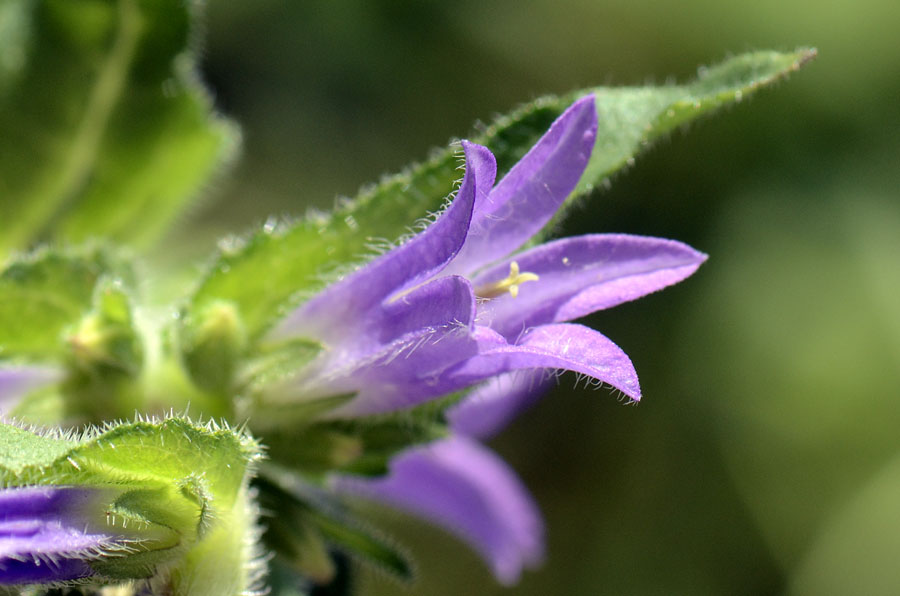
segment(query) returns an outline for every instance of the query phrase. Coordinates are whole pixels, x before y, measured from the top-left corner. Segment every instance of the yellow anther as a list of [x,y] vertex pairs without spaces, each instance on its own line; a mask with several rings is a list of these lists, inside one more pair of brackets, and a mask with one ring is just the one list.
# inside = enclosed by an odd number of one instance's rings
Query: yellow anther
[[487,299],[499,297],[508,291],[513,298],[517,297],[519,290],[519,285],[526,282],[539,280],[539,275],[528,272],[520,273],[519,264],[515,261],[510,262],[510,274],[504,279],[497,282],[476,288],[475,292],[478,297]]

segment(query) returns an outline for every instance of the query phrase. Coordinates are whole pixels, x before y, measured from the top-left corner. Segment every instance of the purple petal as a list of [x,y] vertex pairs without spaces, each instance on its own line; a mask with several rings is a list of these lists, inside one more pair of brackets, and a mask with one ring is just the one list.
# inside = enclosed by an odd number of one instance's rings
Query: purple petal
[[[402,409],[422,403],[430,399],[469,387],[509,372],[542,369],[557,369],[570,370],[610,385],[632,399],[639,400],[641,396],[637,375],[629,358],[622,350],[602,334],[584,326],[572,324],[556,324],[537,327],[524,334],[518,344],[510,344],[500,335],[487,328],[478,326],[469,334],[421,340],[416,346],[387,347],[379,357],[384,359],[356,372],[346,372],[342,378],[352,378],[354,390],[359,392],[354,400],[331,414],[335,416],[358,416]],[[526,394],[511,398],[510,402],[496,405],[496,425],[501,425],[529,404]],[[496,430],[486,419],[484,433]]]
[[34,487],[0,489],[0,585],[56,582],[73,580],[94,575],[87,561],[97,557],[99,552],[113,545],[116,537],[100,530],[102,526],[85,514],[97,501],[102,491],[74,488]]
[[[393,411],[410,407],[451,391],[458,387],[449,388],[443,376],[445,370],[478,353],[478,345],[465,326],[435,330],[423,330],[400,339],[386,346],[370,360],[359,364],[356,370],[344,372],[330,389],[329,394],[356,392],[354,400],[332,412],[333,416],[360,416]],[[343,392],[334,390],[343,387]]]
[[620,348],[600,333],[584,326],[573,324],[553,324],[536,327],[526,332],[515,345],[506,344],[500,335],[478,327],[479,342],[483,347],[480,355],[469,359],[445,375],[448,379],[447,384],[461,388],[504,373],[519,370],[542,368],[571,370],[610,385],[634,400],[640,400],[640,389],[637,375],[629,358]]
[[402,453],[391,462],[389,475],[376,479],[340,476],[333,479],[333,486],[339,491],[384,503],[410,512],[438,524],[467,542],[484,557],[501,583],[512,584],[517,581],[523,569],[536,566],[543,557],[543,523],[534,502],[519,480],[502,460],[476,443],[463,437],[455,437]]
[[379,333],[378,342],[382,344],[408,333],[429,328],[439,328],[447,324],[468,327],[476,316],[476,302],[472,287],[468,280],[459,276],[447,276],[428,282],[404,294],[393,298],[372,315],[378,320],[374,327]]
[[41,387],[58,381],[63,376],[59,369],[47,366],[33,366],[29,365],[15,366],[8,365],[4,368],[0,368],[0,413],[7,412],[13,409],[20,399],[29,393]]
[[[514,257],[521,270],[537,274],[540,280],[522,283],[517,298],[508,294],[483,302],[479,309],[479,324],[487,325],[511,340],[525,329],[547,323],[567,321],[644,296],[678,282],[690,276],[708,256],[680,242],[650,237],[611,234],[606,235],[591,235],[562,239],[539,246]],[[504,263],[481,274],[472,283],[477,288],[503,279],[509,275],[509,263]]]
[[370,310],[392,295],[423,281],[441,269],[455,256],[465,240],[480,179],[485,178],[492,180],[497,165],[493,156],[485,147],[463,141],[466,160],[466,172],[457,196],[436,221],[420,234],[329,287],[293,312],[272,333],[272,337],[303,336],[322,340],[327,343],[336,341],[348,334],[357,335],[360,326],[365,325]]
[[477,353],[478,345],[470,334],[475,314],[475,301],[469,281],[457,276],[449,276],[428,282],[372,311],[371,315],[378,323],[372,327],[381,333],[379,337],[373,338],[362,335],[353,342],[326,349],[307,369],[308,373],[291,380],[274,391],[289,396],[301,395],[308,399],[355,392],[357,398],[331,414],[352,416],[395,410],[419,403],[436,394],[430,391],[441,390],[435,384],[444,370]]
[[473,272],[482,266],[499,260],[522,246],[548,222],[576,186],[590,158],[597,130],[597,115],[593,95],[574,102],[553,124],[548,131],[523,158],[504,177],[483,201],[479,201],[472,218],[465,244],[450,266],[449,272],[464,274]]
[[474,390],[460,402],[445,413],[452,429],[457,433],[479,439],[489,438],[501,430],[519,414],[532,405],[553,385],[555,379],[544,370],[520,371],[504,374],[489,380]]

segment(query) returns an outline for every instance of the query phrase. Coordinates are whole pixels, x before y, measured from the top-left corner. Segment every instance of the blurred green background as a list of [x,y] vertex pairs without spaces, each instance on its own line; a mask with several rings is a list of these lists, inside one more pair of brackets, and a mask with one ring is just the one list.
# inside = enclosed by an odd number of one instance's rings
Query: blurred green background
[[472,130],[471,125],[535,97],[595,84],[639,84],[689,80],[700,66],[746,50],[817,46],[820,58],[786,82],[663,141],[570,218],[562,233],[622,232],[678,238],[712,255],[694,278],[661,294],[595,316],[588,321],[626,349],[641,375],[645,398],[639,407],[624,407],[605,392],[574,388],[571,376],[492,443],[529,485],[548,520],[547,562],[511,590],[497,587],[475,555],[441,531],[385,511],[374,512],[416,555],[419,579],[409,588],[370,571],[359,577],[363,594],[899,594],[900,588],[900,214],[900,54],[896,3],[886,0],[720,2],[711,0],[339,1],[209,1],[203,69],[220,109],[244,127],[244,154],[234,171],[210,189],[208,201],[181,222],[178,242],[206,255],[216,234],[243,229],[271,213],[300,214],[333,201]]

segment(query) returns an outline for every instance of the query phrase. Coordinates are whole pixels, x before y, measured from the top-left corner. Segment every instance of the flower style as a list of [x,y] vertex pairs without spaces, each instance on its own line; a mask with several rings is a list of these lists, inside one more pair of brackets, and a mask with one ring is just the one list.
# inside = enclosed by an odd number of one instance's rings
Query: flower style
[[485,147],[462,141],[467,169],[456,198],[432,225],[405,243],[323,291],[289,315],[271,335],[276,338],[305,337],[320,341],[324,351],[279,394],[307,399],[345,393],[356,395],[351,401],[331,412],[330,416],[361,416],[405,408],[486,381],[446,413],[455,436],[396,455],[386,476],[373,479],[337,475],[331,478],[333,490],[386,503],[422,516],[461,536],[486,559],[500,583],[515,583],[523,569],[539,563],[543,550],[543,522],[531,497],[505,463],[474,440],[497,431],[533,400],[547,382],[546,369],[573,371],[614,387],[633,401],[641,398],[637,376],[628,356],[601,333],[568,321],[654,292],[690,276],[707,257],[676,241],[627,235],[588,235],[549,242],[517,253],[546,224],[576,186],[588,162],[595,140],[597,119],[593,96],[575,102],[495,187],[496,161]]

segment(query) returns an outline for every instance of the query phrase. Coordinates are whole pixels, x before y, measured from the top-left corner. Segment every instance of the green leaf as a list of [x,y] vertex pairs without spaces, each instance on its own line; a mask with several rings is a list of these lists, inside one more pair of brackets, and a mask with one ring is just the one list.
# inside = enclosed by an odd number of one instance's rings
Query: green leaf
[[63,337],[63,330],[79,321],[93,305],[95,287],[102,276],[130,279],[130,274],[122,263],[102,249],[87,248],[66,252],[43,250],[11,262],[0,274],[0,358],[18,357],[45,360],[64,355],[67,349]]
[[[165,592],[180,596],[190,594],[233,594],[252,587],[254,559],[246,545],[255,532],[256,510],[248,501],[247,482],[255,461],[260,457],[260,447],[242,432],[213,425],[199,426],[181,417],[111,425],[102,431],[91,429],[79,437],[36,433],[7,424],[0,424],[0,487],[37,485],[95,487],[101,501],[98,509],[87,512],[96,516],[106,514],[108,523],[136,526],[156,533],[151,551],[137,549],[120,558],[105,558],[91,563],[95,571],[108,578],[126,579],[148,577],[159,563],[178,561],[170,569]],[[209,591],[190,591],[190,578],[201,578]]]
[[215,498],[212,503],[217,509],[213,519],[215,523],[172,571],[167,585],[159,587],[153,592],[178,596],[212,596],[262,593],[265,561],[256,547],[259,535],[258,518],[260,513],[254,501],[254,495],[243,484],[224,512],[220,507],[223,503]]
[[61,238],[78,241],[97,235],[143,246],[156,238],[208,179],[224,158],[234,152],[237,136],[233,125],[210,115],[210,101],[197,79],[192,44],[192,2],[177,0],[9,0],[0,12],[0,33],[9,29],[19,32],[0,41],[5,55],[17,57],[0,70],[0,256],[39,238]]
[[29,3],[7,1],[0,4],[0,58],[0,101],[2,101],[11,88],[17,83],[23,72],[26,61],[23,49],[30,35]]
[[[237,306],[250,341],[259,337],[292,306],[321,289],[338,273],[365,261],[374,252],[408,233],[418,220],[440,210],[459,179],[461,159],[454,146],[434,154],[430,159],[363,191],[356,198],[327,215],[314,215],[291,225],[270,223],[245,239],[228,241],[185,309],[186,314],[199,312],[218,300],[226,300]],[[600,126],[591,160],[574,196],[582,196],[627,164],[657,138],[676,127],[717,108],[732,103],[798,69],[816,54],[814,50],[802,49],[792,53],[754,52],[733,58],[713,68],[702,70],[699,79],[687,85],[631,88],[588,88],[560,97],[545,97],[525,106],[498,120],[473,140],[489,147],[496,154],[500,176],[518,161],[575,98],[591,93],[596,95]]]
[[[725,105],[741,101],[745,97],[797,70],[817,55],[815,49],[801,49],[790,53],[767,51],[748,53],[730,59],[714,67],[698,69],[698,79],[687,85],[619,89],[599,88],[592,90],[596,95],[599,121],[597,140],[588,166],[574,195],[590,189],[623,167],[653,141],[686,123]],[[568,96],[566,104],[585,93],[579,92]]]
[[112,425],[101,432],[89,431],[79,438],[35,433],[7,424],[0,424],[0,486],[47,485],[120,485],[134,488],[163,486],[173,486],[183,493],[198,497],[205,489],[198,488],[196,479],[200,477],[219,507],[227,507],[233,503],[251,464],[259,457],[259,446],[250,438],[238,431],[214,426],[198,426],[183,418],[171,418],[161,421],[142,421]]
[[45,436],[8,424],[0,424],[0,482],[0,486],[10,484],[17,475],[30,468],[45,469],[62,459],[78,445],[78,441],[73,438]]

